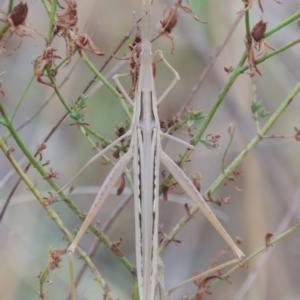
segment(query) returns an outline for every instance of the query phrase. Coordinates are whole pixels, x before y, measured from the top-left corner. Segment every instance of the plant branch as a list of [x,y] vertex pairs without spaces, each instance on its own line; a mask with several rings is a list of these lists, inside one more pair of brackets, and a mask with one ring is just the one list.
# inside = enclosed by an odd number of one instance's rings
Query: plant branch
[[[237,167],[243,160],[247,155],[262,139],[260,135],[256,135],[250,142],[247,146],[232,162],[218,177],[210,187],[205,194],[213,194],[216,190],[221,184]],[[261,134],[264,135],[268,132],[273,125],[283,113],[292,101],[296,95],[300,92],[300,80],[293,89],[287,96],[282,103],[270,118],[261,130]],[[188,214],[183,217],[167,237],[164,239],[159,248],[159,253],[161,253],[164,249],[175,237],[181,230],[184,226],[195,214],[199,210],[198,206],[194,206],[189,210]]]

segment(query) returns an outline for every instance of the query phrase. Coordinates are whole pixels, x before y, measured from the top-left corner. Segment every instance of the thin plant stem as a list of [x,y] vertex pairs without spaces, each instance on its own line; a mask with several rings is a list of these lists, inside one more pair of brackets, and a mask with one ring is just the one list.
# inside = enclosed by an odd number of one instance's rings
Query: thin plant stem
[[[10,150],[2,139],[0,139],[0,147],[4,154],[10,162],[15,169],[18,174],[22,179],[22,181],[26,184],[28,188],[46,211],[51,218],[54,222],[64,234],[69,242],[72,242],[74,237],[68,230],[63,223],[59,217],[51,207],[51,206],[45,204],[42,196],[36,188],[34,184],[27,176],[19,166],[17,162],[13,157]],[[85,260],[85,261],[89,266],[95,276],[97,280],[104,290],[107,289],[107,285],[104,279],[90,259],[82,249],[78,246],[76,249],[78,252],[81,258]],[[111,296],[111,292],[109,290],[109,299],[115,299]]]
[[[213,194],[222,183],[237,167],[244,159],[247,155],[262,139],[260,135],[256,135],[250,142],[247,146],[232,162],[218,177],[210,187],[204,194]],[[261,129],[261,134],[264,135],[268,132],[273,125],[284,112],[295,97],[300,91],[300,81],[296,85],[273,114],[269,119],[265,125]],[[184,216],[174,228],[168,236],[164,239],[159,248],[159,253],[161,253],[170,241],[174,240],[175,236],[182,230],[185,225],[195,214],[199,209],[197,206],[193,206],[189,211],[187,215]]]
[[226,46],[240,21],[242,17],[240,14],[233,23],[228,33],[224,39],[221,45],[216,51],[216,52],[210,60],[209,64],[206,67],[200,76],[198,80],[194,85],[192,88],[190,93],[186,101],[184,101],[184,102],[179,110],[176,115],[180,117],[183,113],[186,108],[193,99],[199,90],[203,83],[205,79],[214,65],[219,56],[222,52],[225,47]]
[[33,73],[30,78],[22,93],[20,98],[17,103],[16,107],[15,107],[11,116],[10,118],[13,122],[13,120],[17,112],[29,89],[35,77],[35,74]]
[[[107,234],[110,228],[113,224],[119,215],[124,209],[132,198],[134,194],[130,193],[132,194],[127,195],[114,210],[111,214],[109,219],[104,223],[101,229],[101,231],[105,234]],[[96,254],[98,250],[101,245],[101,243],[99,239],[95,238],[88,251],[88,256],[92,259]],[[75,286],[78,286],[81,279],[88,265],[84,264],[79,271],[75,281]],[[67,298],[69,300],[71,300],[71,291]]]
[[131,113],[128,108],[128,106],[125,102],[122,96],[106,79],[97,69],[91,62],[83,51],[82,52],[82,56],[87,65],[99,80],[101,80],[106,87],[119,99],[124,110],[127,116],[131,119]]
[[[31,163],[34,168],[38,171],[43,178],[48,178],[49,175],[44,168],[41,163],[37,161],[25,144],[21,138],[13,125],[10,121],[3,109],[1,102],[0,103],[0,113],[2,114],[7,127],[12,135],[14,139],[24,154],[28,159]],[[106,247],[111,250],[118,259],[121,260],[125,267],[131,272],[133,272],[133,266],[125,256],[121,257],[118,254],[112,247],[112,243],[109,240],[103,233],[99,231],[95,225],[91,224],[89,227],[90,231],[99,238]],[[68,195],[61,191],[58,195],[68,206],[75,214],[79,218],[84,221],[84,215],[75,205],[70,199]],[[55,191],[60,191],[61,189],[54,179],[50,178],[46,180],[53,189]]]
[[[5,24],[4,22],[4,24],[0,30],[0,41],[1,41],[4,35],[7,31],[9,29],[9,25],[7,21]],[[7,16],[12,12],[13,6],[14,1],[13,0],[9,0],[8,8],[7,12]]]
[[[33,155],[24,142],[14,126],[13,121],[35,76],[32,76],[20,97],[10,117],[5,111],[2,103],[0,101],[0,113],[4,117],[0,122],[6,127],[21,150],[28,159],[29,163],[23,171],[14,158],[7,142],[7,135],[0,139],[0,147],[4,154],[15,169],[20,177],[19,182],[23,181],[57,225],[66,236],[69,242],[73,241],[73,236],[67,229],[56,213],[50,205],[46,205],[44,199],[26,173],[31,164],[49,184],[56,191],[60,191],[60,188],[56,181],[47,172],[41,162],[36,159],[39,149]],[[264,136],[286,109],[293,99],[300,91],[300,81],[289,94],[255,137],[250,141],[245,150],[241,152],[219,176],[205,194],[213,194],[223,182],[236,168],[244,159],[247,155],[264,137]],[[239,62],[215,101],[203,122],[198,131],[193,137],[192,145],[197,145],[201,140],[210,123],[230,89],[240,75],[250,68],[246,65],[247,55],[247,50],[241,57]],[[114,87],[101,73],[103,69],[114,56],[114,52],[104,64],[99,72],[95,66],[89,59],[85,52],[81,50],[80,55],[95,76],[87,85],[84,92],[91,86],[96,78],[100,80],[120,102],[126,114],[127,119],[131,119],[131,113],[130,106],[126,103],[121,95]],[[107,248],[111,250],[114,254],[130,272],[134,278],[135,293],[137,292],[137,284],[134,267],[125,257],[121,257],[113,248],[111,243],[102,230],[98,230],[96,226],[90,224],[89,228]],[[46,68],[49,78],[54,87],[54,91],[67,111],[47,136],[46,141],[51,137],[53,133],[72,110],[58,87],[50,69],[50,64]],[[56,20],[56,11],[58,4],[58,0],[49,1],[41,0],[49,14],[49,24],[47,36],[47,45],[50,45],[53,38],[53,31]],[[167,238],[164,239],[160,246],[159,251],[161,253],[169,242],[174,239],[176,235],[193,216],[197,212],[198,207],[189,208],[188,214],[180,221]],[[87,255],[78,246],[77,250],[92,270],[101,286],[107,299],[114,299],[107,285],[99,272],[92,263],[91,256]],[[111,141],[100,135],[89,126],[79,124],[81,132],[86,136],[91,145],[99,151],[97,144],[92,140],[88,134],[109,145]],[[300,12],[297,12],[267,32],[263,38],[266,38],[283,28],[300,17]],[[299,43],[300,39],[298,39],[262,57],[257,58],[256,63],[257,65]],[[80,219],[84,220],[84,214],[76,207],[67,194],[63,192],[59,192],[59,196]],[[299,224],[297,224],[276,238],[272,239],[269,245],[272,245],[298,228]],[[245,13],[245,30],[247,37],[251,34],[249,9]],[[186,150],[177,164],[181,166],[188,158],[191,152]],[[43,285],[49,272],[48,266],[42,275],[41,286],[41,293],[43,290]],[[5,32],[9,29],[9,24],[5,22],[0,33],[0,41]],[[263,247],[247,258],[246,262],[262,251],[267,249]],[[55,70],[56,71],[65,64],[69,57],[63,59]],[[14,1],[10,0],[7,16],[12,11]],[[133,186],[128,169],[124,172]],[[110,225],[116,218],[116,214],[112,214],[110,221]],[[126,148],[121,145],[116,147],[122,151],[126,151]],[[172,179],[171,175],[166,178],[165,184]],[[14,189],[13,189],[8,199],[13,195]],[[113,164],[107,157],[103,158]],[[183,127],[186,121],[180,122]],[[0,221],[4,213],[5,209],[0,216]],[[121,46],[126,39],[120,42]],[[139,297],[134,294],[134,299]],[[121,48],[117,47],[116,52]],[[225,279],[227,273],[223,275]],[[16,183],[15,188],[19,185]]]
[[[129,32],[129,33],[125,35],[110,56],[105,62],[99,70],[101,73],[114,56],[130,36],[132,33],[135,26],[133,26]],[[21,181],[20,177],[9,194],[2,209],[0,213],[0,223],[3,218],[10,201],[16,190]],[[42,105],[40,109],[36,112],[24,123],[20,125],[17,129],[18,132],[20,130],[32,121],[47,105],[51,100],[55,94],[54,92],[53,95]],[[55,131],[66,118],[68,116],[68,112],[63,115],[63,116],[51,130],[41,144],[42,145],[47,143],[47,142]],[[87,85],[84,89],[82,94],[86,93],[91,86],[95,82],[96,76],[94,77]],[[69,76],[69,75],[60,83],[59,88],[63,86]],[[26,174],[31,165],[30,161],[24,170]],[[76,63],[70,71],[69,74],[71,74],[76,66],[79,60],[79,58]],[[17,107],[12,115],[11,119],[12,121],[19,105]],[[128,180],[132,186],[131,176]],[[21,96],[19,103],[23,102],[22,101],[23,97]],[[23,94],[25,95],[27,91],[26,88]],[[76,101],[79,101],[80,97],[79,95]],[[38,153],[39,147],[36,153],[35,158]],[[128,176],[128,172],[126,172],[126,176]],[[47,6],[48,8],[48,3],[45,3]],[[141,19],[136,22],[139,23]],[[26,85],[29,87],[31,84]],[[63,61],[65,61],[69,58],[67,58]]]
[[58,2],[58,0],[52,0],[52,4],[50,13],[50,17],[48,29],[47,39],[48,43],[50,42],[52,38],[54,25],[56,17],[56,9]]
[[[223,101],[228,92],[238,77],[238,76],[250,68],[246,64],[244,67],[247,57],[247,51],[245,51],[242,56],[233,72],[224,86],[209,112],[204,120],[204,121],[193,138],[193,144],[194,146],[198,144],[216,112]],[[277,54],[286,50],[295,45],[300,41],[296,40],[291,43],[280,48],[256,60],[257,64],[258,64],[268,59]],[[300,17],[300,10],[288,19],[288,23],[286,20],[282,22],[275,26],[276,30],[273,29],[267,32],[265,35],[267,37],[281,29],[286,26]],[[191,152],[190,150],[186,150],[181,156],[180,160],[176,163],[180,166],[188,159]],[[160,194],[162,191],[162,186],[168,186],[173,178],[171,173],[164,181],[160,189]]]
[[[262,253],[266,252],[268,248],[273,246],[280,241],[294,232],[298,229],[300,228],[300,224],[296,224],[279,235],[271,240],[268,244],[267,248],[264,246],[260,248],[247,257],[243,260],[243,264],[244,264],[250,261],[255,257]],[[237,264],[237,265],[233,267],[229,270],[223,274],[217,279],[213,281],[209,284],[209,287],[212,287],[221,281],[227,278],[235,271],[240,268],[240,265]],[[194,300],[198,299],[196,298],[197,294],[193,296],[189,297],[188,300]]]

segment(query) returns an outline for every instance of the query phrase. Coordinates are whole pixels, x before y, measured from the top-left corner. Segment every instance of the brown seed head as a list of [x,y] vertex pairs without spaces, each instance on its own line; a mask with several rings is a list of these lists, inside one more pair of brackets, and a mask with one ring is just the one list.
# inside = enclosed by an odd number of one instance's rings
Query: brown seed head
[[178,22],[179,18],[179,14],[177,10],[175,12],[175,8],[172,8],[164,17],[160,22],[162,26],[161,31],[161,32],[172,33],[170,32],[174,29]]
[[266,31],[267,26],[267,22],[263,22],[263,20],[261,20],[254,26],[251,32],[251,34],[253,38],[256,42],[258,42],[263,39],[264,35]]
[[118,128],[118,130],[116,132],[117,136],[120,137],[126,133],[126,131],[125,127],[121,126],[123,127]]
[[23,3],[22,0],[19,4],[14,7],[12,11],[8,17],[9,22],[16,27],[24,22],[27,16],[28,10],[27,3]]

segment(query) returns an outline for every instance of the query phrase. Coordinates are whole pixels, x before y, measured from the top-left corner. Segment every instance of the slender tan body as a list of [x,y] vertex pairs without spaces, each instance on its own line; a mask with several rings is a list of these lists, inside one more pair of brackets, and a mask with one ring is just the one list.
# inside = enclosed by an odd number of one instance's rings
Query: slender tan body
[[160,98],[157,100],[155,91],[152,67],[152,57],[150,37],[151,21],[151,0],[143,0],[143,18],[144,22],[142,38],[142,50],[140,56],[140,63],[139,78],[134,101],[131,100],[118,79],[121,75],[114,76],[117,85],[124,96],[130,104],[134,105],[134,109],[131,127],[129,131],[91,159],[75,176],[71,181],[87,166],[126,137],[131,135],[131,142],[128,150],[111,171],[101,187],[91,208],[74,240],[68,249],[70,260],[70,266],[72,290],[72,299],[76,300],[72,257],[77,245],[98,211],[121,175],[129,162],[133,158],[134,193],[135,211],[136,266],[140,300],[154,300],[157,280],[158,224],[159,202],[159,165],[161,161],[174,177],[191,199],[195,202],[206,217],[221,235],[234,252],[238,259],[242,259],[244,255],[231,238],[215,216],[201,195],[188,177],[161,148],[161,138],[166,136],[191,148],[192,146],[182,141],[161,132],[157,109],[157,105],[163,100],[179,79],[178,73],[161,57],[163,61],[176,77]]

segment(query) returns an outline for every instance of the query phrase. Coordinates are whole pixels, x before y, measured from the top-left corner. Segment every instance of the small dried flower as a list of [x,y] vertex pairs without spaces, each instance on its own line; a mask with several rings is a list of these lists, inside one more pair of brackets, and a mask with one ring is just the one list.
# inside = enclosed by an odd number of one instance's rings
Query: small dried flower
[[12,12],[8,15],[7,19],[10,25],[16,27],[24,23],[25,20],[27,16],[28,10],[28,8],[27,3],[23,3],[22,0],[20,3],[13,8]]
[[228,74],[233,72],[234,68],[231,66],[229,67],[224,67],[225,72],[228,73]]
[[273,236],[273,234],[271,233],[267,233],[265,236],[265,241],[266,251],[271,245],[272,247],[271,243],[271,239]]
[[105,53],[99,50],[92,41],[90,37],[86,34],[82,34],[76,39],[75,43],[78,48],[80,54],[80,50],[86,50],[91,52],[99,56],[104,56]]
[[254,26],[251,32],[252,38],[257,42],[261,41],[263,38],[265,34],[267,26],[267,22],[265,22],[262,20],[261,20]]
[[179,14],[176,8],[173,8],[169,10],[167,14],[164,14],[163,18],[160,22],[162,26],[159,31],[161,33],[171,33],[177,24],[179,19]]
[[48,82],[45,82],[42,78],[43,75],[47,65],[51,66],[56,64],[54,62],[55,58],[61,58],[58,56],[53,54],[56,50],[51,47],[47,47],[40,56],[38,56],[35,62],[34,67],[35,74],[37,78],[37,81],[43,84],[45,84],[51,87],[53,87],[52,83]]
[[295,137],[296,141],[299,142],[300,140],[300,129],[299,129],[296,127],[294,128],[296,132]]

